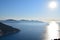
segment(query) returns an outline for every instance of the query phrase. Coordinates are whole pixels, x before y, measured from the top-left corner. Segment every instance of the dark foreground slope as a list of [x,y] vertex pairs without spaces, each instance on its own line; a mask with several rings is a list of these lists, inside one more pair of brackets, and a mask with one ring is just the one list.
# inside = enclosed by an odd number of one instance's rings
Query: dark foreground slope
[[12,34],[20,31],[20,30],[7,25],[0,22],[0,37],[3,36]]

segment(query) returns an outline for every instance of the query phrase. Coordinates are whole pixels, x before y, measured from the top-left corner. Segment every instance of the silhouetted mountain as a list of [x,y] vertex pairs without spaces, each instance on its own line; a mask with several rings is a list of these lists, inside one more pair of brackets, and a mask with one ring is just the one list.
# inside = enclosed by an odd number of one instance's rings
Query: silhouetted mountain
[[11,26],[6,25],[0,22],[0,36],[3,36],[11,34],[18,32],[19,32],[19,29],[14,28]]
[[19,21],[25,21],[26,22],[30,20],[26,20],[23,19]]
[[12,19],[8,19],[5,21],[17,21],[13,19]]
[[34,22],[45,23],[43,21],[33,20],[23,20],[25,19],[20,20],[8,19],[6,20],[0,20],[0,22]]
[[25,19],[19,21],[26,22],[37,22],[44,23],[42,21],[34,20],[23,20]]
[[9,19],[5,20],[0,20],[0,22],[19,22],[16,20],[12,19]]

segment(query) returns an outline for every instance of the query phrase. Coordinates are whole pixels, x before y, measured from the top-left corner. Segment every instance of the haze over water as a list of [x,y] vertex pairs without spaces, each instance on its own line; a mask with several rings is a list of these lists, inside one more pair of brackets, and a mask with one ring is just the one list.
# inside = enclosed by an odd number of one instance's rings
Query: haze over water
[[43,40],[43,38],[45,31],[45,27],[47,24],[48,23],[43,23],[31,22],[25,22],[13,23],[6,22],[4,23],[12,26],[12,27],[20,29],[21,31],[15,34],[4,37],[1,37],[0,39],[3,40]]

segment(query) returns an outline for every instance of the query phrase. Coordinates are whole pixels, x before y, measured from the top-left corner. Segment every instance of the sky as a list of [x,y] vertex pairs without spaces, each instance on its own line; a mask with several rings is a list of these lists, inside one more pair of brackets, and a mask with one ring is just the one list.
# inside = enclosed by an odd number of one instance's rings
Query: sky
[[53,19],[60,20],[60,10],[59,12],[60,8],[60,2],[59,4],[60,0],[56,0],[58,4],[58,8],[57,8],[53,10],[52,11],[49,7],[48,9],[49,2],[51,2],[51,0],[0,0],[0,20],[7,19],[14,19],[18,20],[22,19],[35,20],[40,20],[44,21]]

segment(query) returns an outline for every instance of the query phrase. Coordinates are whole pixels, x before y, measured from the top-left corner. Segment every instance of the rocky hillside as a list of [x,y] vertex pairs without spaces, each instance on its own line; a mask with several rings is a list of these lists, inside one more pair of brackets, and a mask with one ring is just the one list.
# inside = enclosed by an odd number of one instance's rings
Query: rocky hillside
[[0,22],[0,36],[2,36],[11,34],[21,31],[18,29],[14,28],[11,26],[4,24]]

